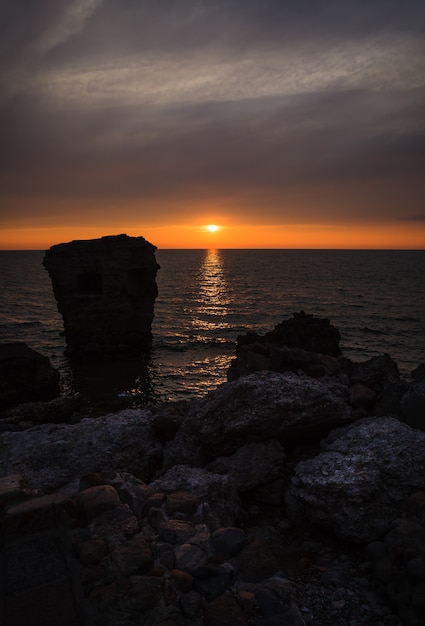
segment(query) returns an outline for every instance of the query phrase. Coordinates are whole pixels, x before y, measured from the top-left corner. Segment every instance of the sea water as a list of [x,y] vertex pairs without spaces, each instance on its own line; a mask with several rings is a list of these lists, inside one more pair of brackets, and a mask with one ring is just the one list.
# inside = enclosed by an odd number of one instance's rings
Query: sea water
[[52,365],[60,370],[63,393],[80,391],[91,400],[112,405],[117,398],[130,400],[135,406],[157,399],[176,399],[202,395],[226,380],[226,371],[234,354],[236,337],[248,331],[264,333],[300,310],[330,319],[340,331],[342,354],[357,362],[382,353],[391,354],[405,377],[420,363],[425,361],[425,251],[257,250],[227,250],[158,250],[155,255],[161,267],[157,277],[159,293],[155,306],[152,352],[143,358],[126,362],[72,363],[64,354],[65,346],[62,319],[57,310],[49,277],[42,265],[43,251],[0,251],[0,342],[21,341],[50,358]]

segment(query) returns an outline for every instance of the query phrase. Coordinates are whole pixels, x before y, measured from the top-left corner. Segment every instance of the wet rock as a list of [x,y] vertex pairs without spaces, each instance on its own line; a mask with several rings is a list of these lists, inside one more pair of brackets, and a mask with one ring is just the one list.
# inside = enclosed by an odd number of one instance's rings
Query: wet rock
[[125,234],[97,239],[58,244],[46,251],[43,262],[50,275],[58,309],[63,318],[68,353],[75,357],[114,355],[126,353],[138,354],[148,349],[151,343],[151,326],[155,299],[157,295],[156,274],[159,268],[154,253],[156,248],[142,237],[129,237]]
[[285,457],[285,451],[281,444],[276,440],[269,440],[271,441],[247,444],[228,457],[219,457],[206,466],[207,470],[215,473],[228,475],[231,480],[235,483],[239,493],[246,492],[279,478],[283,472]]
[[286,494],[287,515],[294,520],[308,519],[312,523],[326,527],[341,537],[355,542],[372,541],[388,530],[391,521],[398,516],[408,495],[425,487],[425,435],[391,417],[368,418],[348,427],[345,433],[329,444],[325,451],[312,459],[301,462],[296,466],[291,485]]
[[27,402],[50,400],[59,395],[59,373],[52,367],[48,358],[42,355],[21,342],[0,344],[0,408],[7,408]]
[[123,467],[143,480],[149,480],[159,465],[162,453],[162,448],[154,436],[150,421],[150,413],[140,410],[125,410],[117,413],[94,419],[85,419],[76,424],[57,424],[41,425],[22,432],[8,432],[0,434],[0,473],[5,474],[18,472],[24,475],[30,487],[45,491],[51,491],[65,485],[75,477],[91,472]]

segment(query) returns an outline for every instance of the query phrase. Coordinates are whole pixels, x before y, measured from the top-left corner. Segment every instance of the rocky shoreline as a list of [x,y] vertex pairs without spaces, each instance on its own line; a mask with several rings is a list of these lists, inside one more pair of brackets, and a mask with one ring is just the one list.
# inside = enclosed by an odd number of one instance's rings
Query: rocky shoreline
[[[396,365],[388,355],[353,364],[338,353],[338,335],[328,321],[300,314],[265,336],[238,338],[237,357],[224,384],[200,399],[121,411],[93,418],[85,417],[78,399],[55,400],[42,404],[49,423],[33,425],[42,412],[40,404],[8,411],[0,438],[0,497],[5,548],[27,533],[59,524],[66,538],[78,604],[75,624],[122,626],[189,624],[203,625],[305,625],[382,626],[419,625],[425,622],[425,378],[420,366],[410,382],[401,379]],[[67,423],[58,423],[60,400],[66,404]],[[5,598],[13,598],[13,587]]]

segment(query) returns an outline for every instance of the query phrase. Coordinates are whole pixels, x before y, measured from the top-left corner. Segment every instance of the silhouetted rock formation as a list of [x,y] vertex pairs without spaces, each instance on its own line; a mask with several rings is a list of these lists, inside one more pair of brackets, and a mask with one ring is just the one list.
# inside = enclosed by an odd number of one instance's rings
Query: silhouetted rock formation
[[48,358],[31,349],[23,342],[0,344],[0,407],[10,407],[21,403],[44,400],[49,400],[59,395],[59,373],[52,367]]
[[47,250],[43,262],[50,275],[58,308],[63,318],[68,353],[73,356],[137,354],[149,348],[151,341],[151,326],[154,314],[154,304],[157,293],[156,274],[159,267],[155,258],[156,247],[141,237],[130,237],[126,235],[117,235],[91,240],[74,241],[56,245]]
[[251,332],[237,337],[236,358],[232,363],[228,373],[228,380],[234,380],[241,376],[265,369],[282,372],[287,371],[297,372],[301,369],[313,377],[319,377],[327,373],[327,367],[317,355],[326,355],[330,357],[337,357],[342,354],[339,346],[340,334],[337,328],[330,324],[329,319],[316,317],[302,311],[276,325],[274,329],[263,336]]

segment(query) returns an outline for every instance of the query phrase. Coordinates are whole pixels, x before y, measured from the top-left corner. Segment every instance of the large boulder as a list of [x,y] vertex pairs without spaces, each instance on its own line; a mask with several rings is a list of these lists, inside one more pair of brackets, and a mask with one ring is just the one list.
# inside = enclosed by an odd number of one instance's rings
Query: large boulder
[[154,435],[150,413],[142,410],[126,410],[103,417],[83,419],[78,424],[50,424],[42,425],[20,432],[5,432],[0,435],[0,475],[21,473],[31,488],[46,492],[52,491],[66,485],[78,476],[92,472],[107,471],[112,469],[129,471],[145,481],[151,479],[161,460],[162,448]]
[[168,467],[178,462],[200,465],[220,456],[228,456],[248,443],[277,439],[284,445],[307,440],[323,435],[335,427],[351,421],[356,416],[348,402],[348,393],[346,387],[330,379],[314,379],[293,374],[263,371],[221,385],[190,407],[188,415],[173,441],[169,444],[166,455],[166,463]]
[[0,344],[0,408],[6,408],[26,402],[49,400],[59,395],[59,373],[51,365],[49,359],[32,349],[22,342]]
[[393,520],[401,513],[405,499],[414,492],[425,488],[425,434],[410,427],[391,417],[379,417],[362,420],[348,427],[343,434],[332,441],[321,454],[296,466],[291,485],[286,494],[287,514],[294,521],[306,520],[329,529],[342,538],[356,542],[373,541],[388,530]]

